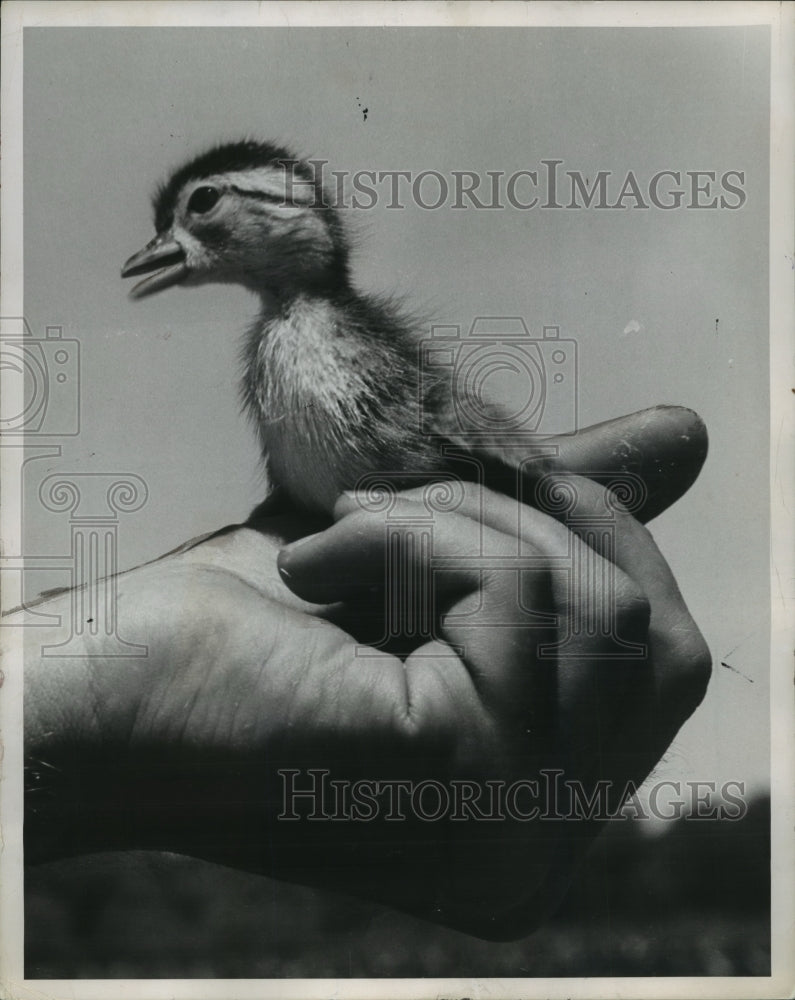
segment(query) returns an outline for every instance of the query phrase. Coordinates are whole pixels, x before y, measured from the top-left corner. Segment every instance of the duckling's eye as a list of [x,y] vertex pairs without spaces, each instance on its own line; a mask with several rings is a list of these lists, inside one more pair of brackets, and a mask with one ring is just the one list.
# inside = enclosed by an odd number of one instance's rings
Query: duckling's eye
[[187,208],[189,212],[197,214],[204,214],[210,211],[217,203],[222,193],[217,188],[210,186],[203,186],[194,190],[188,202]]

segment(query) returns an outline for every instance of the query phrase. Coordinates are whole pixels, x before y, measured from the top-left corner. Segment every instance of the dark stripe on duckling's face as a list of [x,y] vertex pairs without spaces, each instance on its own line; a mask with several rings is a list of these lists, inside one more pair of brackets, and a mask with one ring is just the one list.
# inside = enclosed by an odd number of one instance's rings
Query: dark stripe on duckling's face
[[279,194],[272,192],[245,190],[235,185],[230,185],[228,189],[241,196],[278,205],[283,205],[290,204],[286,199],[285,194]]

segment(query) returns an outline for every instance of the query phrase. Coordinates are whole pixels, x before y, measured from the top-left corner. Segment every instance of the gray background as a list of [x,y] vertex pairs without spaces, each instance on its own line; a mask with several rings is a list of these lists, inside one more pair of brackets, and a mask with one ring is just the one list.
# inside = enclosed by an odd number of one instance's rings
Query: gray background
[[[578,341],[582,425],[662,402],[682,403],[700,411],[710,429],[711,451],[703,476],[684,500],[652,527],[712,648],[717,666],[708,697],[657,769],[661,778],[746,781],[750,792],[768,787],[768,147],[769,29],[27,29],[25,33],[25,312],[35,332],[57,323],[82,345],[81,434],[63,441],[62,458],[29,463],[24,480],[26,553],[68,553],[68,520],[41,509],[35,491],[48,471],[133,472],[145,479],[151,495],[145,507],[120,522],[121,565],[128,568],[197,534],[242,518],[264,492],[252,434],[239,413],[236,393],[238,339],[257,303],[239,288],[174,289],[137,304],[129,301],[118,269],[152,234],[149,194],[168,170],[210,143],[246,135],[280,140],[341,170],[538,170],[541,158],[558,158],[590,178],[600,169],[647,178],[659,170],[744,170],[747,202],[741,210],[514,211],[386,210],[352,212],[360,241],[355,277],[362,289],[399,292],[439,322],[469,325],[476,315],[523,315],[535,334],[547,323]],[[67,581],[60,572],[29,574],[30,592]],[[747,677],[720,667],[724,659]],[[641,331],[624,333],[634,319]]]

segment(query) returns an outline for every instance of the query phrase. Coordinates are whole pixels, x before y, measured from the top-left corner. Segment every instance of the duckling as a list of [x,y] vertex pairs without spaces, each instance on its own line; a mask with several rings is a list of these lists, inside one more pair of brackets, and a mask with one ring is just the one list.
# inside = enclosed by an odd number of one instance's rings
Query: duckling
[[271,486],[294,507],[328,514],[341,492],[353,490],[366,474],[387,473],[395,487],[413,485],[447,471],[472,480],[487,474],[509,493],[516,481],[515,461],[500,445],[499,435],[468,442],[453,404],[450,372],[420,371],[418,348],[428,331],[388,299],[360,293],[351,282],[350,247],[339,207],[332,207],[314,168],[285,149],[269,143],[242,141],[214,147],[176,170],[153,198],[156,237],[123,265],[122,278],[146,275],[130,292],[137,299],[176,285],[193,286],[211,282],[238,283],[258,295],[261,308],[244,339],[242,393],[244,405],[257,430]]

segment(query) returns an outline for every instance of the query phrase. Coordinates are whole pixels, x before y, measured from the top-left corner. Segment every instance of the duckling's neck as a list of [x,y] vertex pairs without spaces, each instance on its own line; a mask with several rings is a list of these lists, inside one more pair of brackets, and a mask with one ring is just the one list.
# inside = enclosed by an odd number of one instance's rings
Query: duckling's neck
[[308,250],[306,255],[292,254],[287,259],[287,266],[269,261],[265,272],[254,270],[248,273],[237,273],[232,280],[237,281],[260,298],[263,314],[288,311],[294,304],[309,299],[324,301],[344,300],[356,295],[352,282],[347,253],[340,253],[333,259],[317,266],[311,259],[311,254]]
[[256,425],[273,485],[280,486],[302,507],[329,512],[341,491],[354,489],[364,476],[378,471],[396,475],[439,467],[438,446],[421,428],[420,413],[436,407],[434,388],[425,400],[426,384],[418,370],[419,331],[416,322],[402,315],[390,302],[358,294],[348,286],[344,295],[321,296],[305,293],[268,306],[249,332],[244,353],[245,375],[243,389],[246,405]]
[[341,295],[320,294],[308,290],[292,295],[263,297],[261,314],[249,333],[249,357],[267,394],[259,400],[264,417],[276,419],[283,416],[285,409],[294,410],[304,408],[309,401],[333,408],[340,400],[366,384],[357,375],[363,360],[361,354],[367,348],[368,331],[350,321],[351,303],[357,300],[355,293],[349,289]]
[[249,332],[244,351],[244,397],[250,414],[256,424],[271,478],[306,507],[328,509],[345,486],[356,438],[355,416],[372,407],[376,383],[364,363],[367,344],[361,330],[346,322],[344,305],[325,296],[302,294],[278,301],[263,301],[263,311]]

